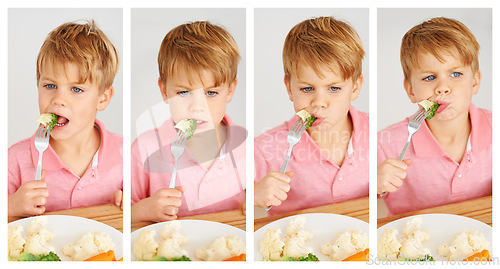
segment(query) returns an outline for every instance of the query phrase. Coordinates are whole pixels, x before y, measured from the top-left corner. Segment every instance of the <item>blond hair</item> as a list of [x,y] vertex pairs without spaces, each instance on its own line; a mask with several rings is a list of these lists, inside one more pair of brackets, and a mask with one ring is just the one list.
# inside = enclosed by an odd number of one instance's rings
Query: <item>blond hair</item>
[[82,23],[72,22],[64,23],[49,33],[39,52],[37,60],[37,81],[39,81],[41,74],[41,70],[45,63],[50,62],[51,64],[58,63],[64,64],[69,63],[75,64],[79,70],[80,84],[88,81],[97,82],[101,93],[108,87],[112,85],[115,76],[118,70],[118,65],[119,61],[117,52],[115,48],[104,33],[97,27],[93,20]]
[[300,23],[293,27],[288,34],[285,41],[283,51],[283,63],[285,75],[288,78],[295,73],[299,62],[302,62],[313,68],[318,75],[322,77],[320,66],[326,64],[332,70],[336,66],[340,69],[343,80],[350,78],[355,80],[362,74],[362,60],[365,54],[361,40],[357,33],[348,23],[337,20],[331,17],[319,17],[307,20]]
[[473,34],[463,23],[454,19],[441,17],[433,18],[415,26],[406,33],[402,40],[400,55],[401,64],[404,72],[405,79],[409,79],[411,74],[411,68],[418,65],[418,59],[420,54],[425,54],[430,53],[440,61],[445,61],[441,54],[445,51],[451,54],[458,53],[460,61],[466,66],[470,66],[475,73],[479,68],[479,63],[478,56],[480,46]]
[[191,76],[192,71],[198,72],[201,78],[201,71],[204,69],[211,71],[215,77],[216,86],[226,83],[230,83],[236,78],[238,62],[240,58],[238,47],[232,36],[223,28],[206,21],[198,21],[184,24],[178,26],[167,33],[162,42],[158,55],[158,62],[160,79],[165,82],[168,77],[181,68],[184,68],[189,80],[193,79]]

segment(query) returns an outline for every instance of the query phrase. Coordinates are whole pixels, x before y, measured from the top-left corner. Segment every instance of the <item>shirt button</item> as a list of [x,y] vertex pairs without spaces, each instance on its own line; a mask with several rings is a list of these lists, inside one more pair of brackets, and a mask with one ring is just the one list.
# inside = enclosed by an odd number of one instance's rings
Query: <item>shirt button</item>
[[81,190],[83,188],[79,187],[78,190]]
[[340,176],[339,181],[342,181],[343,178],[341,177]]
[[458,177],[461,178],[462,176],[462,174],[459,174]]

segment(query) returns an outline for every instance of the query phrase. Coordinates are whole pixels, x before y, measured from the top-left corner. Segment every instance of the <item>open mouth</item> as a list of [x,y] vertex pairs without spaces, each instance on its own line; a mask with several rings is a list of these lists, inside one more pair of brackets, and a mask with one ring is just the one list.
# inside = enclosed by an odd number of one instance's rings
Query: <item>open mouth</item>
[[60,127],[63,126],[64,126],[69,123],[69,119],[66,119],[68,118],[55,114],[58,116],[56,126]]

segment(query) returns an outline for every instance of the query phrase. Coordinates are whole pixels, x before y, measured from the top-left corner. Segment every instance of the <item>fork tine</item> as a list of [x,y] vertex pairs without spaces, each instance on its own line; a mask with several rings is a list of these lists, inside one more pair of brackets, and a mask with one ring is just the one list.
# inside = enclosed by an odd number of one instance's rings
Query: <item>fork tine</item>
[[295,130],[296,126],[298,126],[301,121],[302,123],[302,121],[300,118],[299,121],[298,119],[292,127],[291,130]]
[[44,137],[42,138],[46,138],[50,136],[51,128],[46,128],[46,131],[44,133]]

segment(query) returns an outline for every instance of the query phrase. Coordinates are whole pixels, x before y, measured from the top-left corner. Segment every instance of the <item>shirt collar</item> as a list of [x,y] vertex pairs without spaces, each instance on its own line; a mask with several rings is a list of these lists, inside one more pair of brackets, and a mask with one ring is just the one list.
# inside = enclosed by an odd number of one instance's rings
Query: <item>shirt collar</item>
[[[99,170],[100,169],[108,169],[112,167],[123,160],[120,158],[114,158],[110,156],[122,156],[119,152],[119,145],[117,145],[111,133],[107,131],[103,123],[96,119],[95,124],[99,131],[101,136],[100,146],[93,158],[91,166],[93,167],[97,166]],[[43,154],[43,168],[47,170],[57,170],[62,169],[67,167],[61,160],[49,143],[49,146]],[[35,134],[30,138],[31,154],[34,167],[36,167],[38,160],[38,152],[35,147],[34,143],[36,134]]]
[[[469,113],[471,124],[471,131],[468,139],[467,150],[476,153],[480,152],[491,145],[492,137],[492,127],[485,112],[471,103],[469,107]],[[424,121],[417,132],[412,136],[412,144],[417,157],[425,158],[429,158],[448,155],[442,148],[441,146],[429,129],[426,121]]]

